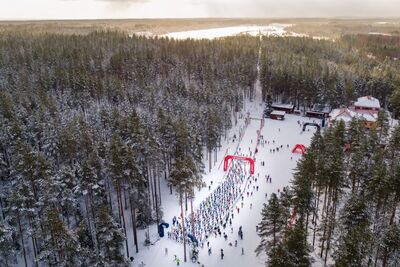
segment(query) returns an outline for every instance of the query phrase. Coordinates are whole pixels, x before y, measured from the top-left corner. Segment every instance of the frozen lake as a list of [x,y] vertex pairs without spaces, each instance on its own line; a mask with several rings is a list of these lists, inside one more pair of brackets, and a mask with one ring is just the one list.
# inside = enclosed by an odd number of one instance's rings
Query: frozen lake
[[190,38],[195,39],[212,39],[243,34],[247,34],[249,35],[256,36],[260,34],[265,35],[282,36],[291,35],[294,33],[289,33],[284,29],[293,25],[291,24],[272,24],[264,26],[258,25],[247,25],[228,27],[214,28],[199,30],[184,31],[178,32],[171,32],[160,36],[167,37],[177,39],[186,39]]

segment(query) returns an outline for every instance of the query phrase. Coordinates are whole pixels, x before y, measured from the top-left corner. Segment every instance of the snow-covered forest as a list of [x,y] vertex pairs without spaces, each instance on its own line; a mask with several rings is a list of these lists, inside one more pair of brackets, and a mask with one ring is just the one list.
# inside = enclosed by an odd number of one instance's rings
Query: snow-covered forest
[[[312,261],[311,253],[325,265],[330,264],[337,266],[397,266],[400,262],[399,196],[400,192],[400,126],[391,129],[388,120],[382,112],[376,128],[368,131],[358,120],[353,120],[347,129],[343,122],[330,127],[321,135],[316,133],[307,152],[298,163],[291,185],[279,196],[273,194],[262,210],[263,219],[259,226],[262,241],[257,250],[269,254],[267,266],[310,266]],[[294,225],[289,225],[291,210],[297,210],[297,217]]]
[[[175,40],[134,36],[119,32],[94,32],[86,35],[16,32],[2,32],[0,41],[0,266],[33,266],[77,266],[129,266],[127,255],[134,253],[127,243],[127,233],[133,232],[136,241],[136,231],[163,220],[160,179],[166,179],[170,187],[178,192],[181,205],[190,198],[194,188],[203,187],[202,174],[212,166],[204,166],[204,158],[213,158],[228,130],[235,125],[246,101],[254,98],[258,56],[261,48],[260,75],[263,98],[295,104],[300,110],[314,104],[325,104],[335,107],[347,104],[358,96],[372,94],[397,117],[400,113],[400,62],[394,58],[400,58],[399,37],[348,35],[334,41],[292,37],[262,37],[240,36],[209,40]],[[316,134],[308,151],[299,162],[292,183],[284,193],[270,197],[265,207],[259,233],[262,239],[258,252],[268,254],[267,266],[311,266],[310,250],[314,247],[324,262],[338,266],[395,266],[399,264],[400,233],[398,208],[400,199],[400,128],[391,128],[385,113],[381,113],[377,128],[367,131],[355,120],[346,131],[343,123],[328,128],[321,135]],[[297,209],[297,219],[292,227],[287,227],[292,209]],[[128,220],[134,229],[127,229]],[[344,151],[345,144],[350,144],[349,149]]]

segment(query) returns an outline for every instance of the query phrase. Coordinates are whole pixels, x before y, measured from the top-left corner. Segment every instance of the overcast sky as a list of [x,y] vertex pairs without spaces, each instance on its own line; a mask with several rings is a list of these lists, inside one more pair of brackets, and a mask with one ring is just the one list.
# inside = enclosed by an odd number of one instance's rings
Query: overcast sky
[[86,19],[109,18],[179,18],[202,17],[311,17],[344,16],[380,17],[393,16],[400,16],[400,0],[0,0],[0,19]]

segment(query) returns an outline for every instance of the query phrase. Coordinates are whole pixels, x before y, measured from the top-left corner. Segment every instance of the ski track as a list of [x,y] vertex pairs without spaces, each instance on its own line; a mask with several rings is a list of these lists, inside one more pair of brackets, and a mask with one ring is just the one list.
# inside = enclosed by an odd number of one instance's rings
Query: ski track
[[[175,254],[181,261],[180,266],[218,266],[241,267],[246,266],[265,267],[266,255],[256,256],[255,250],[260,241],[256,231],[256,226],[261,220],[261,212],[263,205],[272,193],[276,193],[284,187],[289,185],[297,161],[302,155],[290,153],[296,143],[308,146],[315,131],[314,127],[309,127],[304,133],[298,122],[321,122],[317,119],[312,119],[290,114],[286,114],[284,121],[266,119],[260,133],[269,144],[258,145],[258,152],[255,157],[255,172],[254,176],[258,179],[256,183],[252,182],[248,191],[253,192],[253,196],[244,195],[243,208],[241,208],[241,200],[237,204],[241,212],[234,211],[234,216],[232,220],[233,234],[228,226],[220,231],[227,233],[228,237],[226,242],[223,237],[210,236],[208,240],[213,254],[208,255],[206,241],[203,248],[199,248],[199,264],[190,262],[190,246],[187,246],[187,262],[183,262],[183,245],[167,237],[167,233],[169,229],[165,229],[165,236],[160,239],[157,232],[157,225],[150,225],[150,238],[153,245],[145,247],[144,242],[146,229],[138,230],[139,254],[134,253],[134,246],[131,221],[127,220],[127,231],[130,253],[135,259],[131,266],[139,266],[142,261],[146,267],[169,267],[176,266],[174,259]],[[248,112],[251,118],[262,118],[264,104],[261,98],[261,90],[260,81],[256,80],[255,101],[245,101],[244,108],[238,121],[227,134],[227,139],[221,141],[222,147],[218,150],[216,162],[214,158],[215,153],[212,153],[213,165],[210,173],[208,160],[204,158],[205,172],[203,179],[207,186],[199,190],[195,190],[195,197],[193,203],[194,211],[198,208],[199,204],[223,182],[225,175],[222,162],[225,155],[234,153],[240,148],[239,154],[246,152],[245,156],[250,156],[249,149],[254,153],[257,143],[257,133],[262,123],[258,120],[252,120],[246,128],[244,120]],[[161,189],[163,220],[171,225],[173,216],[179,217],[180,211],[178,196],[174,189],[171,196],[166,179],[161,179]],[[239,137],[239,128],[244,129],[244,134],[239,144],[231,142],[234,135]],[[237,233],[241,225],[243,230],[243,240],[240,239]],[[275,153],[269,151],[282,145],[284,147]],[[272,179],[272,183],[267,183],[265,177],[268,173]],[[221,261],[220,254],[222,248],[226,257]],[[231,241],[233,245],[238,239],[238,247],[228,245]],[[259,191],[253,190],[253,186],[259,186]],[[186,217],[190,212],[189,203]],[[265,161],[265,166],[261,166],[261,161]],[[125,215],[129,218],[130,212]],[[245,251],[242,256],[242,247]],[[167,247],[168,253],[164,253]],[[264,195],[269,194],[267,199]],[[213,184],[209,190],[212,180]],[[321,266],[317,262],[316,266]]]
[[[255,177],[259,176],[257,183],[259,190],[253,192],[253,196],[244,197],[244,208],[240,210],[239,215],[235,210],[232,222],[233,232],[232,234],[229,226],[225,229],[228,236],[227,242],[223,237],[209,237],[212,254],[208,256],[206,243],[203,249],[199,248],[199,262],[205,266],[265,266],[266,255],[256,256],[254,251],[260,241],[256,231],[256,226],[261,220],[261,212],[263,205],[267,200],[265,194],[277,193],[278,189],[282,190],[283,187],[289,185],[292,178],[292,173],[301,154],[292,154],[291,150],[295,144],[299,143],[308,146],[315,130],[311,127],[309,131],[301,133],[301,127],[297,124],[298,120],[306,122],[314,119],[287,114],[284,121],[266,120],[261,132],[265,140],[270,141],[269,145],[259,145],[255,165]],[[157,227],[153,224],[150,228],[150,238],[154,245],[147,247],[143,245],[145,229],[138,232],[139,248],[139,254],[134,253],[134,248],[132,234],[128,230],[129,247],[135,258],[133,266],[137,266],[143,261],[145,266],[158,267],[176,266],[174,255],[181,259],[181,266],[200,266],[190,262],[190,247],[187,247],[187,256],[188,262],[183,263],[183,245],[167,238],[167,229],[165,229],[165,237],[158,240]],[[218,152],[218,160],[213,166],[212,171],[204,175],[203,179],[207,186],[195,192],[194,206],[195,210],[201,201],[207,197],[223,180],[224,174],[221,162],[226,152],[234,154],[237,144],[230,141],[222,141],[222,147]],[[177,194],[170,195],[166,180],[162,179],[162,207],[164,214],[163,219],[172,226],[172,218],[179,215],[179,205]],[[249,151],[249,146],[254,152],[257,136],[257,132],[260,128],[260,121],[252,120],[250,124],[246,129],[240,145],[241,151]],[[264,107],[261,101],[246,102],[251,117],[260,118]],[[244,125],[244,116],[228,134],[229,140],[235,135],[239,136],[239,127]],[[239,239],[237,233],[239,226],[243,226],[243,240]],[[283,145],[279,152],[272,153],[268,150]],[[272,183],[267,183],[264,177],[269,174],[272,178]],[[229,242],[233,243],[238,239],[238,247],[228,246]],[[220,249],[224,250],[225,256],[223,260],[220,259]],[[208,160],[203,160],[207,171],[208,169]],[[213,183],[211,190],[207,189],[212,179]],[[251,183],[249,192],[253,191],[252,187],[255,183]],[[261,166],[260,161],[265,161],[265,167]],[[240,255],[242,247],[244,248],[244,255]],[[168,248],[168,254],[165,256],[165,248]],[[275,139],[275,146],[271,143]],[[249,208],[252,203],[252,209]],[[238,205],[240,208],[240,200]]]

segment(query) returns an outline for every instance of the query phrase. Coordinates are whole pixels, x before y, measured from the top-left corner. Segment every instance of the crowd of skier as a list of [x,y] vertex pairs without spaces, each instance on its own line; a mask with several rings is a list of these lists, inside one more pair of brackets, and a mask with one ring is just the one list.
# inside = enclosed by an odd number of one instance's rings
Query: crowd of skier
[[[259,192],[259,187],[258,183],[260,179],[259,173],[252,175],[245,171],[248,170],[247,162],[233,161],[223,182],[204,200],[200,204],[198,209],[184,218],[186,237],[186,242],[194,247],[207,247],[208,255],[212,255],[212,249],[208,240],[211,236],[223,238],[227,241],[227,245],[237,247],[239,240],[243,239],[243,230],[241,225],[239,228],[236,235],[232,226],[232,222],[234,215],[240,213],[240,209],[244,209],[244,197],[251,198],[255,192]],[[264,147],[266,145],[273,148],[269,148],[270,153],[278,152],[284,148],[289,149],[289,144],[283,145],[276,144],[275,140],[265,140],[258,130],[257,142],[253,154],[250,146],[247,152],[241,150],[238,146],[236,154],[242,156],[252,156],[255,160],[255,157],[258,152],[258,146]],[[172,227],[168,233],[168,237],[179,242],[183,242],[183,234],[181,222],[181,218],[174,217],[172,221]],[[265,183],[272,183],[270,175],[265,175]],[[221,259],[224,259],[224,252],[222,248],[220,252]],[[265,161],[260,162],[261,167],[265,167]],[[241,246],[241,253],[244,254],[244,248]],[[252,210],[252,202],[248,207]],[[211,190],[212,181],[208,189]],[[179,266],[179,260],[175,259]],[[265,194],[266,199],[269,196]]]
[[[231,167],[228,172],[226,178],[205,200],[201,202],[198,209],[184,219],[186,232],[189,236],[187,242],[196,245],[200,245],[204,246],[204,242],[210,235],[220,236],[222,235],[221,228],[225,229],[227,226],[232,224],[233,212],[235,205],[242,195],[246,188],[246,184],[249,178],[247,173],[243,162],[233,162]],[[183,242],[183,237],[182,226],[179,219],[174,216],[171,230],[168,234],[168,237],[179,242]],[[192,215],[194,224],[193,222],[194,229],[192,229]]]

